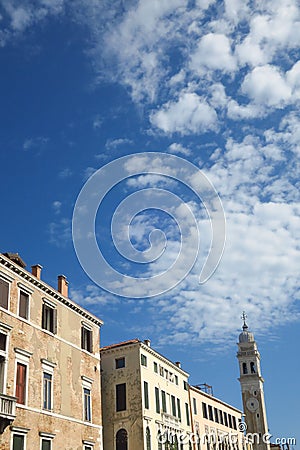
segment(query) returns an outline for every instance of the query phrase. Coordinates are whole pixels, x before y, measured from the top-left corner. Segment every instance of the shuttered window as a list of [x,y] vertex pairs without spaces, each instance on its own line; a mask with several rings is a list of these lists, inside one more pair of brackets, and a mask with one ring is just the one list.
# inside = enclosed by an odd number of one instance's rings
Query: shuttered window
[[81,348],[88,351],[88,352],[92,353],[93,349],[92,340],[92,330],[84,326],[82,326],[81,329]]
[[155,395],[156,411],[158,413],[160,413],[160,405],[159,390],[156,386],[155,388]]
[[24,450],[24,439],[25,441],[24,435],[14,434],[13,437],[13,443],[12,450]]
[[23,364],[17,362],[16,386],[16,393],[15,395],[17,399],[17,403],[24,404],[25,404],[26,398],[26,384],[27,366]]
[[148,383],[144,381],[144,405],[146,409],[149,409],[149,394]]
[[41,444],[41,450],[51,450],[51,440],[47,439],[42,439]]
[[57,330],[57,310],[46,303],[43,304],[42,315],[42,328],[55,334],[56,334]]
[[90,422],[91,420],[91,390],[87,388],[85,388],[83,389],[84,401],[84,420]]
[[124,383],[116,385],[116,411],[122,411],[126,410],[126,383]]
[[9,285],[6,281],[1,278],[0,279],[0,306],[6,309],[8,309],[8,299],[9,289]]
[[19,306],[19,316],[25,319],[28,319],[29,315],[29,296],[27,293],[20,291]]

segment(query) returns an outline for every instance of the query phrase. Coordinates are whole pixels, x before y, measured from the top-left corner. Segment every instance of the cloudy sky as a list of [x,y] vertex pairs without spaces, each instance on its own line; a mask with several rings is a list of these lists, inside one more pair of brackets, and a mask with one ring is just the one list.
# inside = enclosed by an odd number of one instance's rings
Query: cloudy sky
[[[154,346],[174,360],[181,359],[193,383],[214,383],[215,393],[227,401],[241,406],[235,348],[242,310],[247,310],[249,325],[256,334],[262,351],[270,431],[275,436],[296,436],[299,419],[297,400],[299,393],[299,318],[300,213],[299,190],[300,121],[299,114],[300,90],[300,10],[297,0],[150,0],[19,0],[0,0],[0,27],[1,153],[2,193],[1,251],[18,251],[29,266],[38,262],[44,266],[43,279],[55,287],[57,274],[64,273],[69,277],[72,298],[104,319],[103,344],[135,337],[151,339]],[[96,240],[110,266],[127,276],[104,290],[89,278],[78,261],[72,239],[72,216],[79,193],[91,176],[108,164],[127,155],[132,156],[118,167],[129,177],[112,188],[97,213],[95,230]],[[220,197],[226,218],[226,244],[220,264],[206,283],[199,284],[199,276],[211,245],[212,231],[204,190],[200,201],[193,188],[203,189],[203,177],[207,178]],[[121,297],[110,293],[117,285],[130,298],[133,277],[155,278],[137,292],[138,299]],[[160,271],[167,274],[159,296],[147,298]],[[199,172],[196,178],[188,179],[177,157],[193,163]],[[137,153],[156,152],[142,161]],[[185,269],[194,257],[195,247],[198,256],[190,269]],[[179,201],[165,197],[165,192],[174,193]],[[143,197],[130,196],[143,189]],[[133,247],[127,246],[129,237]],[[112,216],[115,228],[111,229]]]

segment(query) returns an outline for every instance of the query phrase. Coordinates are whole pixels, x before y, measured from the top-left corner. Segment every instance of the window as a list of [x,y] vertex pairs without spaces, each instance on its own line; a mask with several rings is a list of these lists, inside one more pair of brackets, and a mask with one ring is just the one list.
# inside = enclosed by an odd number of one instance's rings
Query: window
[[146,409],[149,409],[149,398],[148,383],[144,381],[144,405]]
[[156,409],[156,413],[160,413],[160,405],[159,390],[156,386],[155,388],[155,399]]
[[228,426],[228,417],[226,412],[224,412],[224,423],[227,428]]
[[190,421],[189,408],[188,403],[185,403],[186,416],[186,420],[187,426],[190,426]]
[[193,398],[193,407],[194,413],[196,416],[197,412],[197,405],[196,398]]
[[162,443],[164,440],[164,438],[161,432],[162,431],[158,431],[158,432],[157,436],[158,444],[157,450],[163,450]]
[[22,434],[18,434],[14,433],[12,439],[13,444],[12,446],[12,450],[24,450],[25,448],[25,436]]
[[8,309],[9,290],[9,283],[7,282],[2,278],[0,278],[0,306],[6,309]]
[[19,316],[25,319],[28,319],[29,317],[29,294],[25,293],[27,292],[20,291],[19,302]]
[[179,376],[175,375],[175,384],[178,385],[178,377]]
[[252,374],[255,374],[256,373],[255,364],[254,362],[250,362],[250,369]]
[[212,420],[213,420],[213,410],[211,405],[208,405],[208,414],[209,412],[208,416],[209,414],[209,419]]
[[161,391],[162,399],[162,409],[164,413],[167,413],[166,399],[166,395],[165,391]]
[[181,399],[177,398],[177,414],[180,421],[181,421],[181,411],[180,400]]
[[117,384],[116,387],[116,411],[122,411],[126,410],[126,383],[121,383],[123,384]]
[[92,353],[93,349],[92,348],[92,330],[84,325],[82,325],[81,330],[81,348],[91,353]]
[[151,436],[149,427],[147,427],[146,430],[146,448],[147,450],[151,450]]
[[128,435],[126,430],[124,429],[120,429],[116,434],[116,450],[127,450],[128,448]]
[[43,450],[52,450],[52,441],[55,436],[55,434],[45,432],[41,432],[39,433],[40,439],[40,449]]
[[171,396],[171,404],[172,414],[175,418],[176,416],[176,401],[174,396],[172,394]]
[[41,443],[41,450],[51,450],[52,446],[52,443],[50,439],[48,439],[42,438]]
[[214,408],[214,412],[215,422],[219,423],[218,410],[217,408]]
[[223,414],[222,410],[219,410],[220,423],[223,425],[224,424],[223,419]]
[[27,370],[27,366],[18,362],[17,364],[16,383],[16,387],[15,396],[17,399],[17,403],[21,404],[25,404],[26,398],[26,386]]
[[125,366],[125,357],[120,357],[122,358],[117,358],[115,361],[115,368],[117,369],[124,368]]
[[188,384],[184,379],[183,384],[184,390],[188,390]]
[[155,362],[153,363],[154,367],[154,372],[157,373],[158,373],[158,364]]
[[232,428],[232,417],[229,413],[228,415],[228,419],[229,427]]
[[233,427],[236,431],[237,428],[237,425],[235,416],[232,416],[232,421]]
[[0,393],[5,393],[5,386],[6,366],[7,356],[6,352],[7,344],[7,335],[3,333],[0,332]]
[[83,395],[84,413],[84,421],[91,422],[91,412],[92,414],[91,405],[91,390],[85,387],[83,389]]
[[243,374],[247,374],[248,372],[247,368],[247,364],[245,363],[246,362],[242,363],[242,372]]
[[54,306],[49,304],[49,303],[44,302],[43,304],[42,313],[42,328],[55,334],[57,331],[57,311]]
[[143,354],[141,354],[141,365],[145,366],[146,368],[147,364],[147,357]]
[[50,410],[52,409],[52,374],[45,372],[43,374],[43,409]]
[[164,368],[161,366],[159,366],[160,376],[164,376]]
[[206,403],[202,402],[202,408],[203,418],[207,419],[208,417],[207,411],[207,407]]

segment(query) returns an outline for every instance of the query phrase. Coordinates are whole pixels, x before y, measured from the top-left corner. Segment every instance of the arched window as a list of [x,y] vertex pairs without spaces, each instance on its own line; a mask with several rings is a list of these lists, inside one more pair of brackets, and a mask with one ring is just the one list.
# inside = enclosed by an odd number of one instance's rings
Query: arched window
[[116,450],[128,450],[128,435],[126,430],[124,429],[120,429],[116,434]]
[[178,445],[178,439],[176,434],[173,441],[173,449],[175,450],[179,450]]
[[200,450],[201,449],[200,440],[200,435],[197,431],[196,438],[197,436],[197,450]]
[[256,373],[255,364],[256,363],[252,362],[250,364],[251,373]]
[[149,427],[147,427],[146,430],[146,448],[147,450],[151,450],[151,436]]
[[163,436],[161,432],[162,431],[158,431],[157,437],[158,443],[158,450],[163,450],[162,444],[163,440]]
[[247,364],[244,362],[242,365],[243,374],[247,374],[248,373]]

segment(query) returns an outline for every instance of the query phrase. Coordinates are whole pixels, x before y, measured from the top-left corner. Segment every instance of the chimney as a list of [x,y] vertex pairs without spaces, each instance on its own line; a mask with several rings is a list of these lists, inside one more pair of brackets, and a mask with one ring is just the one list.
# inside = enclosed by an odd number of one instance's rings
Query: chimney
[[144,342],[145,345],[149,347],[151,346],[151,341],[149,339],[145,339]]
[[181,368],[181,362],[177,361],[176,363],[175,361],[175,365],[179,368]]
[[63,275],[59,275],[58,278],[58,290],[64,297],[68,297],[68,284],[69,284],[66,278],[67,277]]
[[40,280],[41,278],[41,272],[43,267],[41,265],[37,264],[32,266],[31,267],[32,271],[32,275],[36,277],[36,278]]

